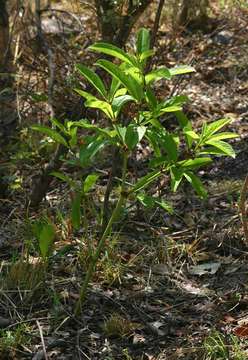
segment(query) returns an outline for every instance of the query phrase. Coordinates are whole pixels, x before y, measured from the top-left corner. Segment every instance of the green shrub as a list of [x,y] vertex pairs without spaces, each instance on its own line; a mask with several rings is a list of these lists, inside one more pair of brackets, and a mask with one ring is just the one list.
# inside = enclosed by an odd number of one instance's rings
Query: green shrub
[[[172,211],[171,207],[163,200],[155,196],[148,195],[147,190],[154,181],[166,175],[170,175],[171,190],[175,192],[183,181],[187,181],[192,185],[199,197],[205,198],[207,194],[201,181],[196,172],[199,168],[208,165],[212,162],[211,155],[236,157],[233,148],[224,140],[236,137],[232,132],[218,132],[231,122],[227,119],[221,119],[209,124],[204,123],[200,132],[194,131],[191,122],[183,112],[182,107],[188,100],[187,96],[179,95],[166,99],[161,100],[156,96],[155,87],[156,82],[162,79],[168,81],[177,76],[191,73],[195,71],[191,66],[177,66],[172,68],[160,67],[146,73],[146,62],[154,53],[150,46],[150,35],[148,30],[142,28],[137,35],[136,49],[134,53],[128,53],[111,44],[100,42],[90,46],[90,50],[112,57],[120,63],[100,58],[95,65],[109,75],[111,80],[109,88],[98,74],[86,66],[79,64],[76,67],[79,73],[92,85],[98,96],[81,89],[76,89],[77,93],[85,99],[85,106],[101,112],[106,119],[106,126],[93,125],[87,120],[73,122],[67,121],[64,125],[53,119],[53,129],[36,125],[32,127],[46,134],[56,142],[65,146],[75,154],[74,164],[84,167],[90,164],[98,153],[107,147],[117,148],[122,160],[122,176],[119,182],[119,194],[118,200],[100,239],[85,278],[76,312],[80,310],[90,280],[94,271],[96,263],[104,246],[113,224],[119,217],[128,199],[136,200],[146,207],[152,207],[159,206],[168,211]],[[128,159],[132,157],[139,144],[145,142],[153,149],[149,164],[149,169],[146,175],[140,178],[133,184],[128,177]],[[72,203],[74,223],[78,229],[80,223],[80,200],[86,195],[85,182],[89,180],[89,190],[99,178],[94,175],[88,175],[76,193],[80,196],[76,206]],[[167,130],[161,119],[166,120],[167,114],[173,114],[178,120],[179,129],[172,131]],[[61,173],[55,175],[68,183],[75,189],[72,179]],[[87,130],[87,135],[80,141],[77,134],[78,127]],[[126,104],[132,104],[132,116],[127,116],[124,110]]]

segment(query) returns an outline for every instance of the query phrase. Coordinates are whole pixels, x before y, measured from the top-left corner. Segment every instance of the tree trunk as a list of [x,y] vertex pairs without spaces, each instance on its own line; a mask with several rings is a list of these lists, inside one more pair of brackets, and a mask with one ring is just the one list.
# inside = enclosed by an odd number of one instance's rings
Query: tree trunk
[[16,127],[16,122],[17,118],[16,113],[16,103],[15,94],[13,90],[13,72],[13,68],[10,45],[9,22],[9,18],[8,13],[6,8],[7,0],[0,0],[0,137],[6,141],[14,128]]
[[6,10],[6,0],[0,0],[0,64],[1,70],[6,67],[6,63],[8,60],[9,38],[9,21],[8,14]]
[[141,0],[138,4],[134,4],[133,0],[129,0],[125,16],[124,14],[118,13],[117,6],[113,0],[95,0],[95,5],[97,13],[99,26],[102,40],[108,42],[113,43],[120,47],[125,46],[132,29],[137,20],[146,9],[154,0]]
[[181,7],[181,10],[178,19],[178,24],[179,26],[183,26],[188,28],[204,30],[206,27],[208,18],[207,11],[209,7],[209,0],[183,0]]

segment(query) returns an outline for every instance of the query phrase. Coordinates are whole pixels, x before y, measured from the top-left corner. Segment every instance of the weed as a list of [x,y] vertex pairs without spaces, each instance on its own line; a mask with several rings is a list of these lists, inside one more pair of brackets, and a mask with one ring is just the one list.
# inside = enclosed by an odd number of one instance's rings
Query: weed
[[227,360],[231,359],[236,360],[243,360],[247,359],[247,354],[242,348],[241,341],[237,337],[232,335],[229,337],[225,336],[218,331],[215,330],[205,339],[204,344],[205,353],[204,360]]
[[25,344],[28,344],[29,340],[27,336],[27,334],[28,330],[26,325],[19,325],[13,330],[0,330],[0,355],[1,359],[12,359],[16,358],[16,353],[18,348]]
[[118,314],[112,314],[110,318],[105,321],[103,326],[103,330],[106,336],[112,338],[112,337],[117,338],[129,337],[138,326],[138,324],[136,324],[124,318]]
[[46,266],[38,261],[33,263],[22,260],[20,260],[12,264],[11,264],[9,269],[4,280],[5,288],[8,290],[15,290],[21,295],[21,300],[27,302],[31,299],[33,301],[41,296],[41,294],[46,294],[45,280],[46,270]]

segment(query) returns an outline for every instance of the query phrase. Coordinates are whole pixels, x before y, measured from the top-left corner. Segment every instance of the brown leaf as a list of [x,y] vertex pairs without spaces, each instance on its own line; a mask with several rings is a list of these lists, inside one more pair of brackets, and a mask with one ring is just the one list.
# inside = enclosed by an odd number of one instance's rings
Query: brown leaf
[[236,336],[244,338],[248,338],[248,324],[240,326],[239,326],[235,328],[234,329],[233,331]]

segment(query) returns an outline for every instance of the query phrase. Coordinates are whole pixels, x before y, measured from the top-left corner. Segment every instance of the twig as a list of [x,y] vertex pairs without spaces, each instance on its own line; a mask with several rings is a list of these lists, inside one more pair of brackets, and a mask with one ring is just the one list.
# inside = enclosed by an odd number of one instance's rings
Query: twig
[[241,217],[243,228],[245,239],[245,243],[248,247],[248,219],[246,205],[246,197],[248,190],[248,175],[247,175],[243,184],[240,195],[239,210],[240,208]]
[[156,14],[153,28],[152,32],[151,43],[151,47],[152,49],[155,45],[157,35],[159,27],[160,21],[161,16],[163,7],[165,2],[165,0],[159,0],[159,2]]
[[36,321],[39,331],[42,344],[43,351],[45,359],[46,360],[48,360],[47,351],[46,353],[46,348],[44,340],[43,333],[42,329],[38,320]]

